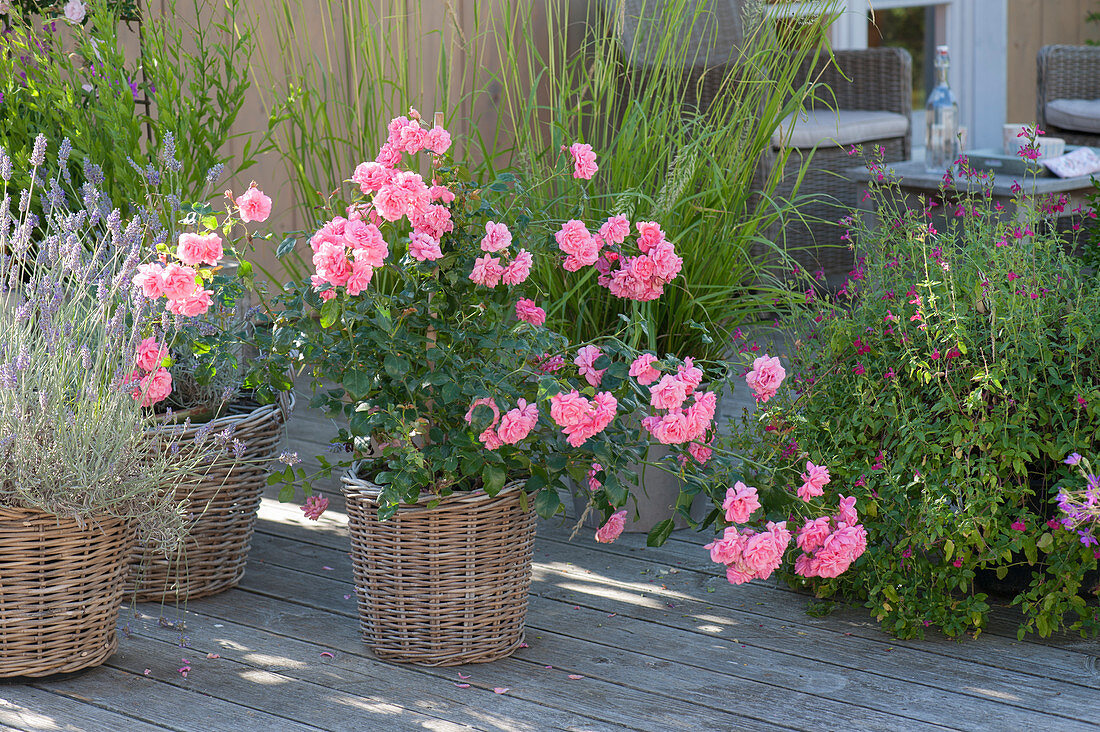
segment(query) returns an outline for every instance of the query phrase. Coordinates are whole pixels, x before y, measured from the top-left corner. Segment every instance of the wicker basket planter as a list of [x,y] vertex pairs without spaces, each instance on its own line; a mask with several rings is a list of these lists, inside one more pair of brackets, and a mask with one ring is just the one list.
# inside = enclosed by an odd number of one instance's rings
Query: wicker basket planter
[[136,547],[132,558],[129,591],[136,592],[137,601],[174,601],[201,598],[235,587],[243,577],[262,492],[268,475],[268,464],[280,447],[283,426],[293,406],[293,396],[287,403],[258,406],[244,402],[232,408],[230,414],[202,425],[172,425],[161,428],[190,441],[202,428],[217,432],[233,427],[233,437],[245,443],[244,462],[235,462],[230,456],[216,461],[201,480],[176,487],[177,498],[186,502],[187,509],[193,516],[184,545],[177,553],[169,557],[142,546]]
[[511,654],[523,643],[535,526],[535,512],[521,508],[522,483],[510,483],[494,498],[481,491],[451,495],[431,509],[426,498],[418,506],[402,506],[389,521],[377,520],[376,486],[349,474],[344,478],[359,614],[364,640],[379,657],[423,665],[444,666],[493,661]]
[[134,533],[126,521],[105,515],[84,523],[35,510],[0,507],[0,677],[41,676],[78,670],[103,663],[117,648],[116,626]]

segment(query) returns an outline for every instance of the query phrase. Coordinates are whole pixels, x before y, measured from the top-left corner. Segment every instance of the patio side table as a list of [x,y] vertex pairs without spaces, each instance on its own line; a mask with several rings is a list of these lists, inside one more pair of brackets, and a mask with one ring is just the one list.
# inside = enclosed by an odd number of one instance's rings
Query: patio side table
[[[1071,178],[1043,177],[1008,175],[1003,173],[995,177],[991,200],[1001,202],[1005,207],[1004,215],[1015,217],[1013,185],[1018,183],[1025,193],[1033,197],[1048,194],[1065,194],[1069,200],[1059,218],[1072,216],[1072,209],[1086,204],[1085,195],[1093,189],[1092,176],[1082,176]],[[939,173],[930,173],[925,170],[924,161],[907,161],[885,165],[896,173],[901,191],[905,198],[906,205],[913,206],[917,205],[917,196],[923,195],[926,199],[935,201],[940,205],[939,212],[941,216],[960,197],[968,193],[976,193],[981,190],[980,182],[957,179],[944,190],[946,201],[942,200],[939,189],[943,176]],[[870,175],[865,166],[846,170],[848,176],[861,184],[860,201],[864,200]]]

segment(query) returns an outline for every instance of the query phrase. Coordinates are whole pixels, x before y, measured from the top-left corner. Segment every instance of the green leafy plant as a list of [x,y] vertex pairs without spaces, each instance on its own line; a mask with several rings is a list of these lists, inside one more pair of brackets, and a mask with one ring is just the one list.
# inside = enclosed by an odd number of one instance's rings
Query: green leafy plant
[[[82,184],[85,160],[93,162],[104,177],[97,187],[113,201],[128,203],[159,175],[153,151],[165,147],[169,135],[187,149],[180,161],[178,188],[166,192],[194,199],[206,185],[211,168],[220,172],[230,160],[223,150],[248,88],[247,61],[253,50],[252,37],[236,16],[237,0],[227,0],[218,15],[208,16],[208,5],[194,2],[195,24],[187,26],[177,19],[173,2],[170,14],[140,21],[142,44],[139,58],[127,58],[121,39],[126,8],[106,0],[91,0],[84,24],[70,24],[25,12],[14,12],[9,18],[9,30],[0,39],[0,114],[5,120],[0,139],[19,169],[25,170],[36,134],[70,139],[69,174]],[[257,150],[246,141],[240,161],[225,172],[231,175],[252,165]]]
[[[577,220],[565,223],[552,239],[548,234],[558,223],[527,207],[525,182],[506,172],[484,188],[443,156],[452,140],[439,124],[426,131],[415,113],[390,121],[388,138],[375,160],[359,164],[352,178],[362,193],[311,236],[314,272],[309,280],[288,284],[273,317],[271,349],[315,377],[313,405],[339,417],[344,425],[335,441],[352,460],[365,460],[362,473],[380,486],[379,516],[391,517],[402,502],[482,488],[494,495],[511,479],[523,478],[536,510],[546,517],[560,511],[569,478],[589,487],[590,502],[608,520],[598,536],[609,541],[621,531],[633,480],[622,468],[631,461],[642,462],[651,433],[689,460],[711,431],[718,395],[701,387],[706,374],[689,360],[640,355],[620,338],[633,327],[628,317],[596,343],[572,344],[546,326],[543,297],[528,279],[536,257],[567,255],[566,268],[592,267],[603,256],[610,287],[623,280],[639,281],[646,270],[644,297],[658,297],[682,265],[662,231],[653,224],[618,219],[605,221],[598,240]],[[588,178],[594,173],[594,152],[576,146],[573,177]],[[286,482],[281,497],[289,499],[308,475],[289,466],[272,480]],[[427,182],[415,171],[425,162],[430,173]],[[405,154],[424,156],[404,167]]]
[[963,158],[959,163],[960,188],[972,190],[953,201],[944,195],[906,209],[891,172],[877,159],[870,162],[878,225],[854,216],[846,220],[859,262],[836,301],[818,301],[792,336],[794,387],[758,412],[742,444],[764,468],[753,477],[779,500],[791,493],[808,461],[827,467],[833,483],[852,493],[868,534],[868,550],[850,572],[837,579],[808,579],[788,570],[787,579],[826,598],[838,593],[863,599],[885,629],[902,637],[920,637],[931,626],[953,636],[981,632],[989,622],[991,588],[998,579],[1025,616],[1019,631],[1048,635],[1063,627],[1094,634],[1100,627],[1096,606],[1085,599],[1096,592],[1096,555],[1056,519],[1054,501],[1058,483],[1071,475],[1062,458],[1094,449],[1100,418],[1100,375],[1096,370],[1099,294],[1052,224],[1065,199],[1017,195],[1015,220],[991,196],[991,174],[969,168]]

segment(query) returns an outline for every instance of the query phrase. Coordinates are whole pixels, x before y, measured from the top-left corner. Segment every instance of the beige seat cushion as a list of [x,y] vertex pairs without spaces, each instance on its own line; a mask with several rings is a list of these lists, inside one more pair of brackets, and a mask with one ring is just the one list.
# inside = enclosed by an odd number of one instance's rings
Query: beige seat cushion
[[1100,133],[1100,100],[1066,99],[1056,99],[1046,104],[1044,110],[1046,119],[1049,123],[1058,127],[1085,132]]
[[[909,120],[903,115],[886,111],[836,110],[803,110],[795,121],[789,144],[792,148],[805,149],[829,145],[846,145],[866,142],[871,140],[904,137],[909,129]],[[772,145],[777,148],[781,146],[791,124],[793,115],[789,115],[782,122],[772,137]]]

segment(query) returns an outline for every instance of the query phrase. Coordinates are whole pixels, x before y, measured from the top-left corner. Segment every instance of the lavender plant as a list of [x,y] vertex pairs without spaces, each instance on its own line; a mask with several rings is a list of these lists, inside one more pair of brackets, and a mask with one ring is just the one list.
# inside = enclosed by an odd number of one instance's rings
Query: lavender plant
[[[10,184],[15,174],[9,153],[0,147],[0,455],[0,505],[33,508],[58,515],[88,519],[107,514],[135,521],[146,541],[170,547],[182,536],[184,518],[172,491],[162,491],[201,471],[218,442],[205,436],[198,450],[152,440],[157,417],[141,405],[150,384],[134,381],[140,343],[152,324],[145,299],[134,297],[132,279],[149,236],[151,216],[124,219],[99,189],[94,169],[79,191],[67,187],[67,163],[72,147],[65,139],[51,168],[46,165],[46,138],[39,134],[30,153],[29,187],[16,191]],[[166,331],[172,323],[160,322],[159,327]]]

